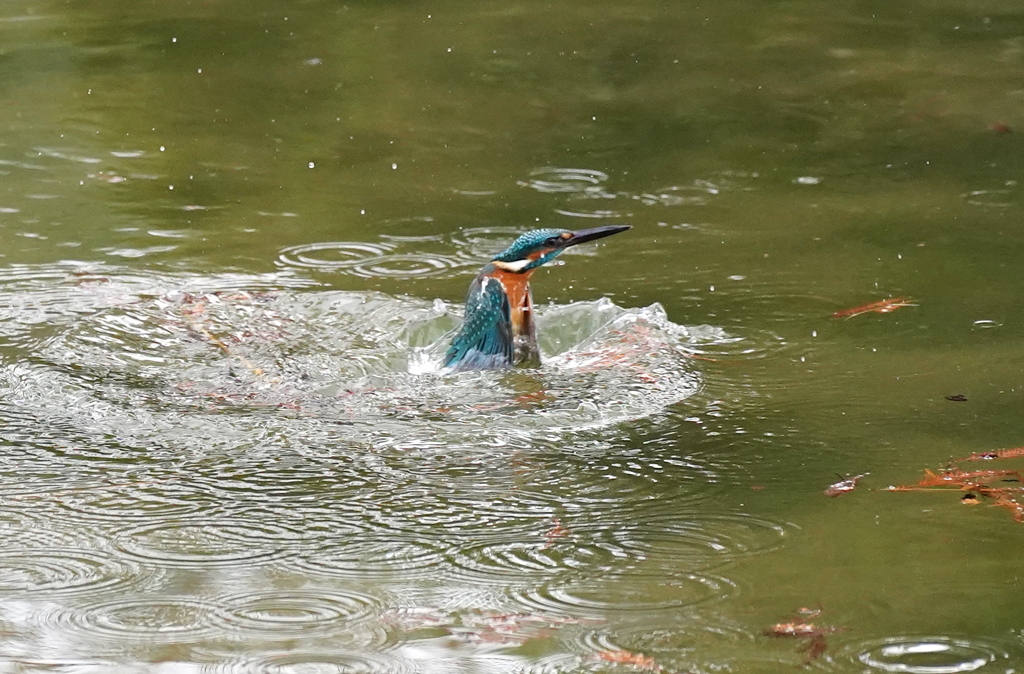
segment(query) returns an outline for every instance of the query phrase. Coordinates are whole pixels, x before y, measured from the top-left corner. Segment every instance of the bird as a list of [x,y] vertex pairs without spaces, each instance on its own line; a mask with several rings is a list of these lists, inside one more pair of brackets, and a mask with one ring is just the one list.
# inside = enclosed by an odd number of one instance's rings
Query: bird
[[630,229],[630,225],[609,225],[573,231],[564,229],[540,229],[528,231],[517,238],[508,248],[494,256],[470,285],[466,300],[464,320],[445,355],[443,366],[455,371],[503,369],[519,366],[536,368],[541,365],[529,280],[535,270],[554,259],[569,247],[606,237]]

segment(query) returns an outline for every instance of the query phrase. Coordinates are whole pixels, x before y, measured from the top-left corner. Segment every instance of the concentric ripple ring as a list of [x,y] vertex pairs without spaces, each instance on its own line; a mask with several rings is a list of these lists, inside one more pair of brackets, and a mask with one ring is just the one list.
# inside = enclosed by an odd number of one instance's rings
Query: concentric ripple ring
[[425,254],[400,254],[384,255],[360,261],[349,268],[353,275],[366,278],[380,277],[397,278],[420,278],[440,275],[465,265],[464,261],[445,256]]
[[297,635],[322,634],[349,629],[353,622],[367,618],[372,612],[377,600],[369,596],[353,592],[298,590],[280,590],[242,594],[218,598],[217,603],[226,607],[225,617],[230,628],[248,633],[256,631],[272,637],[288,638]]
[[675,609],[723,600],[735,592],[737,586],[730,580],[720,576],[680,573],[659,583],[653,590],[650,583],[637,584],[631,574],[616,574],[612,582],[576,581],[559,584],[548,584],[514,593],[518,602],[535,611],[558,613],[568,613],[574,615],[602,616],[612,612],[637,612]]
[[529,180],[519,182],[521,186],[529,187],[543,193],[575,193],[593,189],[608,179],[608,175],[598,170],[569,168],[544,167],[531,171]]
[[328,651],[291,651],[268,654],[239,662],[237,667],[224,668],[216,671],[251,674],[410,674],[420,671],[413,662],[384,654],[368,652],[348,652],[336,649]]
[[876,671],[915,674],[955,674],[978,670],[993,662],[1008,658],[1006,651],[994,645],[980,641],[939,636],[913,637],[887,638],[877,642],[853,646],[855,659]]
[[122,529],[114,534],[115,545],[124,553],[134,559],[166,566],[187,567],[231,566],[241,563],[249,564],[267,562],[289,554],[289,540],[295,535],[285,529],[266,524],[224,519],[189,522],[171,521]]
[[283,249],[279,254],[279,259],[282,263],[291,266],[327,270],[332,270],[348,267],[370,259],[377,258],[395,249],[394,244],[384,243],[346,242],[320,242],[294,246]]
[[417,577],[436,573],[444,566],[445,546],[435,542],[416,540],[377,540],[353,535],[350,540],[331,543],[295,559],[292,564],[302,570],[328,576],[357,578],[374,577]]
[[197,641],[211,637],[218,632],[218,623],[224,620],[219,616],[220,610],[213,604],[191,598],[168,596],[157,596],[144,598],[111,600],[79,607],[64,618],[71,628],[93,638],[168,643]]
[[102,552],[65,548],[0,551],[0,568],[4,569],[0,577],[0,593],[74,593],[79,594],[102,589],[108,590],[115,586],[127,583],[132,575],[123,563]]

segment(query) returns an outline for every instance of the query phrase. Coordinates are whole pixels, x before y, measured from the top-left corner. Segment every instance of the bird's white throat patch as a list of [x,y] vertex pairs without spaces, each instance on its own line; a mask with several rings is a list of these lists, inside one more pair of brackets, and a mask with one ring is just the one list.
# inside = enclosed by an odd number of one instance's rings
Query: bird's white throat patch
[[517,260],[512,262],[496,261],[491,262],[494,266],[509,272],[518,273],[523,271],[525,267],[531,264],[534,260],[525,259],[521,260]]

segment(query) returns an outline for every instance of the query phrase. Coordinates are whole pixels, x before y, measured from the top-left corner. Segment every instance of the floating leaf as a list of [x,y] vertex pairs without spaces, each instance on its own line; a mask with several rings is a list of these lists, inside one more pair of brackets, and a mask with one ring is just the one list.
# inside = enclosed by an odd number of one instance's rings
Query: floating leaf
[[914,485],[889,486],[888,491],[944,491],[953,490],[970,492],[961,497],[961,503],[965,505],[976,505],[982,502],[980,498],[991,499],[992,505],[1009,511],[1015,522],[1024,522],[1024,486],[1008,486],[1004,483],[1024,483],[1024,475],[1017,469],[963,471],[954,464],[968,461],[1017,458],[1024,457],[1024,447],[1003,450],[994,450],[990,452],[975,453],[965,458],[952,462],[951,466],[937,472],[925,469],[924,476]]
[[856,307],[838,311],[831,314],[831,318],[850,318],[861,314],[870,313],[890,313],[898,308],[918,305],[908,298],[889,298]]
[[655,662],[653,658],[645,656],[641,654],[625,650],[604,650],[596,653],[595,657],[601,660],[621,664],[628,664],[640,669],[651,671],[662,671],[662,667]]
[[803,608],[797,611],[798,617],[795,621],[774,624],[764,631],[764,635],[775,638],[784,638],[807,639],[806,643],[797,650],[806,653],[808,663],[820,657],[827,649],[826,636],[837,632],[845,631],[845,628],[817,625],[805,621],[808,619],[818,616],[822,611]]

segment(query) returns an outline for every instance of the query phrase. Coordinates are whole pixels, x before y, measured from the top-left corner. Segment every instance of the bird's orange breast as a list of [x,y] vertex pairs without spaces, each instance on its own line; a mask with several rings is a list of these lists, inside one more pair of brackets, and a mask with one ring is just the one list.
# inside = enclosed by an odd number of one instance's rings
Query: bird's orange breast
[[528,282],[533,270],[521,273],[509,272],[496,267],[488,276],[497,279],[502,285],[509,300],[511,321],[514,335],[523,334],[527,326],[532,323],[532,305]]

